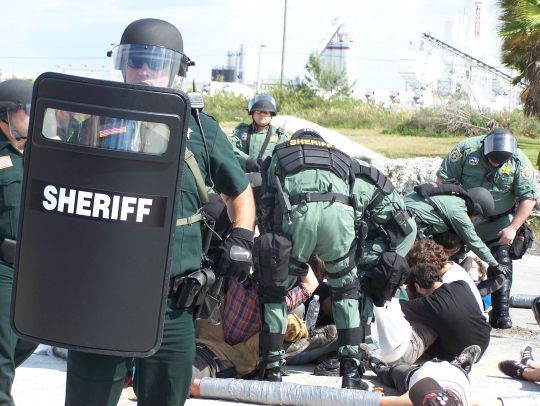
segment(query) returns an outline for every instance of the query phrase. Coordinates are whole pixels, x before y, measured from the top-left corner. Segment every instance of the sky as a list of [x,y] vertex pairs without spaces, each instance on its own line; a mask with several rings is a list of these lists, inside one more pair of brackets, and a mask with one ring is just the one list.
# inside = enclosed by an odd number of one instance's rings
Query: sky
[[[164,19],[176,25],[183,35],[185,53],[197,63],[188,73],[188,80],[209,81],[212,67],[225,65],[228,51],[238,52],[241,44],[266,45],[261,50],[261,77],[280,75],[285,0],[264,1],[260,0],[115,0],[12,0],[5,7],[0,32],[3,44],[0,54],[0,72],[28,72],[61,71],[67,67],[73,72],[83,68],[109,68],[109,62],[106,53],[120,38],[125,27],[134,20],[148,17]],[[428,31],[437,38],[443,36],[444,22],[456,13],[462,13],[467,4],[474,4],[474,0],[396,0],[378,1],[356,0],[287,0],[287,15],[284,72],[287,77],[301,76],[310,53],[317,49],[336,17],[345,18],[352,31],[355,50],[355,78],[358,87],[397,90],[404,88],[404,81],[399,75],[396,62],[411,48],[410,42],[417,43],[422,32]],[[491,46],[497,42],[494,22],[490,30]],[[482,0],[485,4],[496,0]]]

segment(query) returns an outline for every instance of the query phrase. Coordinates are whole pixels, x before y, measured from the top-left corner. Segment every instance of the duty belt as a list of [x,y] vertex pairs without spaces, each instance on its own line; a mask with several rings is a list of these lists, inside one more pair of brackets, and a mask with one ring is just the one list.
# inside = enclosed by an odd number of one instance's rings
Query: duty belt
[[354,199],[350,196],[342,194],[330,192],[324,193],[304,192],[289,197],[290,205],[297,205],[302,203],[317,202],[337,202],[354,207]]
[[176,307],[183,308],[193,307],[202,305],[204,301],[208,291],[216,281],[216,277],[214,273],[211,269],[202,269],[191,273],[171,278],[169,287],[168,298],[176,298]]

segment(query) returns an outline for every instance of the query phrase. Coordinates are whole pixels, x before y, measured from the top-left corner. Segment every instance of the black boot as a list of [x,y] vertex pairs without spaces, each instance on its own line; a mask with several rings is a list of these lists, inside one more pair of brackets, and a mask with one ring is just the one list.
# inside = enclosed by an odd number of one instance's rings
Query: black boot
[[492,309],[489,315],[489,322],[492,327],[499,329],[508,329],[512,327],[512,321],[509,312],[509,299],[512,282],[509,278],[503,285],[500,289],[492,293]]
[[354,358],[341,358],[340,363],[340,376],[342,376],[342,388],[354,389],[367,390],[369,387],[367,383],[362,380],[364,370],[363,365],[358,359]]
[[276,382],[281,382],[282,380],[281,368],[279,367],[275,367],[273,368],[265,369],[263,377],[259,380],[267,381]]

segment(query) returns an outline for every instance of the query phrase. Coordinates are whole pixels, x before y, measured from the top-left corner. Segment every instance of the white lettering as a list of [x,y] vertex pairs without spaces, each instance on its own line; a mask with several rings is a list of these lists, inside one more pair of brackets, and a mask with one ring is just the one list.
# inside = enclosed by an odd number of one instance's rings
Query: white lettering
[[90,209],[92,201],[93,193],[91,192],[83,191],[79,191],[78,193],[77,204],[76,214],[84,216],[91,216],[91,213],[92,214]]
[[51,185],[47,185],[44,189],[43,195],[45,200],[42,201],[43,207],[47,210],[54,210],[56,207],[57,203],[56,194],[58,193],[57,188]]
[[120,216],[120,220],[124,221],[128,220],[127,219],[128,214],[132,214],[136,211],[135,210],[133,206],[137,203],[137,198],[124,196],[122,199],[121,209]]
[[152,199],[143,198],[139,198],[138,201],[136,219],[137,222],[142,222],[143,220],[143,216],[145,215],[149,215],[150,213],[150,209],[145,206],[151,206],[153,202]]
[[67,208],[67,213],[72,214],[74,213],[75,203],[77,191],[69,188],[69,194],[66,194],[66,188],[60,188],[59,193],[58,203],[57,210],[60,212],[64,212],[64,207],[67,203],[68,207]]
[[[99,193],[95,193],[94,198],[94,203],[92,213],[92,217],[97,217],[97,218],[101,217],[105,219],[109,219],[109,207],[112,199],[108,195]],[[102,213],[100,216],[100,212]]]
[[[109,220],[129,221],[131,222],[144,223],[145,216],[150,216],[152,207],[154,203],[154,199],[150,198],[116,195],[82,190],[72,189],[50,185],[45,185],[43,188],[41,204],[44,210],[73,214],[80,216],[99,218]],[[157,220],[150,218],[151,223]]]
[[113,195],[113,199],[111,211],[111,219],[116,220],[118,219],[119,204],[120,200],[120,196]]

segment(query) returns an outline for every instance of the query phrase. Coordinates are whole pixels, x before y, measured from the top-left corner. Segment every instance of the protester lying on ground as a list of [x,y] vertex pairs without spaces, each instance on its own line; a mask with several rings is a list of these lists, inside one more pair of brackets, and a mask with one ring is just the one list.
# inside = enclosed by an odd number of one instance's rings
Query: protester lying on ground
[[428,263],[433,265],[438,271],[439,276],[441,276],[443,283],[449,283],[460,280],[465,281],[469,287],[477,302],[480,310],[483,312],[484,308],[480,294],[474,282],[463,268],[455,262],[450,261],[446,251],[443,246],[432,240],[420,240],[415,242],[413,246],[406,256],[407,261],[411,267],[421,263]]
[[[261,326],[259,298],[255,286],[250,284],[240,283],[235,280],[230,280],[222,314],[222,325],[213,325],[209,320],[197,320],[197,350],[196,357],[193,367],[193,377],[200,377],[207,376],[214,377],[243,377],[257,370],[257,363],[259,356],[259,333]],[[318,282],[310,266],[307,275],[300,277],[300,283],[288,292],[286,303],[288,312],[287,327],[285,338],[287,347],[293,346],[289,352],[289,356],[300,353],[310,345],[311,340],[317,338],[319,344],[324,345],[321,335],[328,336],[331,332],[315,330],[313,336],[309,337],[304,321],[292,312],[308,297],[314,292]],[[338,331],[334,331],[334,340]]]
[[483,354],[489,343],[490,337],[490,328],[479,308],[478,304],[467,283],[463,281],[457,281],[444,285],[436,267],[430,264],[421,263],[412,267],[408,282],[421,297],[407,301],[393,299],[386,307],[376,308],[375,318],[380,348],[377,353],[384,361],[393,363],[402,362],[413,364],[428,350],[428,355],[444,360],[452,360],[460,353],[461,349],[471,345],[479,345]]
[[522,348],[519,361],[511,360],[506,360],[499,362],[498,366],[499,370],[509,377],[517,379],[526,380],[534,382],[540,382],[540,363],[534,360],[532,352],[532,346],[527,345]]
[[[366,360],[369,366],[385,386],[395,387],[402,396],[403,404],[411,404],[420,406],[435,405],[447,406],[460,405],[472,405],[472,387],[468,376],[474,363],[478,361],[481,353],[481,348],[475,344],[464,349],[455,359],[450,362],[434,359],[419,366],[402,363],[390,366],[370,354],[366,354]],[[393,405],[395,402],[386,403],[381,400],[381,405]],[[405,402],[409,399],[409,403]]]

